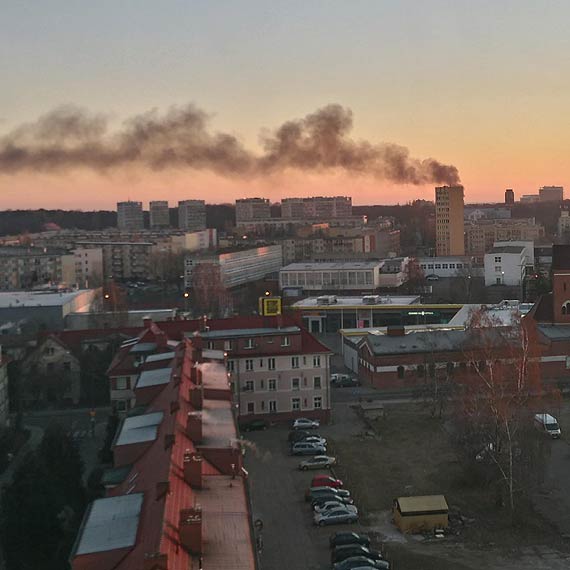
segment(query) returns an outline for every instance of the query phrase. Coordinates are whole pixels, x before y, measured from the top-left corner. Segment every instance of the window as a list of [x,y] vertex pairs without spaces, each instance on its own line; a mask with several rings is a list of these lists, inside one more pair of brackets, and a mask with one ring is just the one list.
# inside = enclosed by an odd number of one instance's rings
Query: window
[[283,338],[282,336],[282,341],[281,345],[282,347],[286,347],[290,346],[290,340],[288,336],[284,336]]
[[247,349],[253,349],[254,347],[254,340],[251,338],[249,338],[245,340],[244,348]]
[[262,378],[259,382],[260,390],[265,390],[265,382]]
[[129,378],[127,377],[118,377],[116,380],[116,389],[119,390],[125,390],[129,388]]
[[449,266],[450,269],[454,269],[456,268],[456,264],[454,263],[450,263]]
[[322,388],[322,384],[321,377],[319,376],[317,376],[313,378],[313,385],[314,389],[320,389]]
[[425,375],[425,366],[420,364],[420,365],[417,366],[417,375],[420,377],[424,377]]
[[254,390],[254,381],[252,380],[246,380],[244,384],[244,391],[251,392],[255,391]]
[[208,341],[207,344],[207,348],[211,350],[215,349],[214,348],[214,342],[212,341]]
[[313,367],[320,367],[321,365],[321,361],[320,356],[313,356]]
[[277,382],[276,379],[269,379],[268,382],[268,390],[271,391],[276,391],[276,386]]
[[403,366],[398,366],[397,371],[398,378],[400,378],[400,379],[404,378],[405,370]]
[[435,267],[435,269],[441,269],[441,264],[437,264],[436,262]]
[[255,412],[255,403],[253,402],[247,402],[247,414],[254,414]]
[[277,401],[273,400],[270,400],[269,403],[269,412],[272,413],[276,413],[277,411]]
[[495,266],[495,272],[500,272],[502,271],[502,267],[499,265],[497,266]]
[[245,362],[246,371],[253,371],[253,359],[246,359]]
[[233,373],[235,370],[235,361],[233,360],[228,360],[226,363],[226,367],[228,372]]
[[263,368],[263,363],[264,363],[263,359],[259,359],[259,367],[262,368]]
[[55,350],[54,347],[47,347],[45,350],[46,354],[50,356],[53,356],[55,354]]
[[299,357],[297,356],[295,356],[291,358],[291,365],[293,369],[298,369],[299,367]]
[[501,263],[502,259],[501,256],[496,256],[494,259],[495,263]]
[[462,263],[457,263],[456,265],[457,269],[462,269],[463,265]]
[[125,400],[117,400],[115,403],[115,407],[118,412],[123,412],[127,410],[128,408],[127,401]]
[[291,401],[291,407],[292,411],[296,411],[300,410],[300,398],[292,398]]
[[268,358],[268,369],[271,370],[275,370],[276,368],[276,362],[275,358]]
[[314,409],[322,409],[322,397],[320,396],[315,396],[313,400],[313,405]]
[[224,350],[227,351],[231,351],[233,348],[233,344],[231,340],[228,340],[224,341]]
[[300,388],[300,379],[298,378],[293,378],[291,381],[291,389],[294,390],[299,390]]
[[444,269],[448,269],[448,264],[444,264],[446,263],[442,264],[442,268]]

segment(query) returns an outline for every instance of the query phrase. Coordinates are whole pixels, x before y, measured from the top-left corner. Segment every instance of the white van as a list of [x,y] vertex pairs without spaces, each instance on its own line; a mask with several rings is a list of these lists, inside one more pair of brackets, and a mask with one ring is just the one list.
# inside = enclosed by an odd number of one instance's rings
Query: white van
[[549,414],[544,413],[542,414],[536,414],[534,417],[534,422],[536,427],[541,431],[547,434],[552,438],[560,438],[561,434],[561,431],[557,421],[554,417]]

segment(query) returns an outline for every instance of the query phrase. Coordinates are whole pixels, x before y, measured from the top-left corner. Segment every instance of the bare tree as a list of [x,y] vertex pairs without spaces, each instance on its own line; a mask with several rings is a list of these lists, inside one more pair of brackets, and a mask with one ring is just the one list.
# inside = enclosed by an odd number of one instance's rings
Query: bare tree
[[461,390],[455,401],[457,423],[460,429],[462,446],[470,458],[493,466],[494,478],[499,484],[498,503],[503,504],[505,493],[511,515],[515,513],[517,495],[523,491],[524,482],[528,480],[528,466],[532,464],[533,447],[532,412],[543,392],[541,384],[540,362],[534,328],[525,324],[520,316],[516,316],[510,326],[500,326],[488,312],[483,309],[472,312],[466,331],[464,352],[467,368],[460,381]]
[[219,265],[209,262],[203,262],[196,265],[192,273],[193,298],[192,301],[194,308],[201,314],[205,314],[211,317],[226,317],[231,309],[231,297],[223,281]]

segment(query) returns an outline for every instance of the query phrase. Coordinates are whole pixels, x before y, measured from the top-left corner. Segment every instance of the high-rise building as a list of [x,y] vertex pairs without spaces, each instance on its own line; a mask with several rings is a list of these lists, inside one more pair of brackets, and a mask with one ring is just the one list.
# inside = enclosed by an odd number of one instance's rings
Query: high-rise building
[[263,198],[246,198],[236,200],[236,224],[238,224],[253,220],[263,220],[271,218],[270,209],[270,204],[269,199]]
[[150,228],[153,229],[167,228],[170,224],[169,215],[169,210],[168,201],[150,201],[149,207],[150,213]]
[[451,256],[464,255],[465,248],[464,243],[464,187],[460,186],[448,186],[436,187],[435,192],[436,222],[436,251],[438,256]]
[[514,204],[515,200],[514,192],[513,189],[506,189],[505,192],[505,204],[510,205]]
[[562,186],[544,186],[539,189],[539,202],[560,202],[564,199]]
[[198,231],[206,229],[206,208],[204,200],[185,200],[183,201],[179,201],[178,206],[179,228],[188,231]]
[[117,224],[119,229],[124,230],[135,230],[144,228],[142,202],[134,201],[117,202]]

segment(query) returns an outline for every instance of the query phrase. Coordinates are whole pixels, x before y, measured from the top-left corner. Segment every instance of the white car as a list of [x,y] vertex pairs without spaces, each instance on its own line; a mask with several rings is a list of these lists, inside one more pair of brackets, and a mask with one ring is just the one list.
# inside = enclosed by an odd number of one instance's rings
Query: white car
[[319,514],[327,512],[337,508],[338,507],[346,508],[346,509],[358,514],[358,511],[356,506],[344,503],[337,501],[328,501],[320,505],[314,506],[314,512]]
[[324,438],[320,436],[316,435],[312,436],[307,436],[305,437],[301,440],[302,442],[313,443],[320,445],[326,446],[327,442],[328,441]]
[[340,505],[322,513],[314,513],[314,524],[321,526],[332,524],[355,523],[358,521],[358,513],[348,508],[351,505]]
[[304,470],[326,468],[330,469],[336,462],[336,458],[323,455],[318,455],[303,461],[299,465],[299,470]]
[[320,423],[319,420],[313,420],[305,418],[297,418],[293,423],[293,429],[297,430],[298,429],[316,429],[320,427]]

